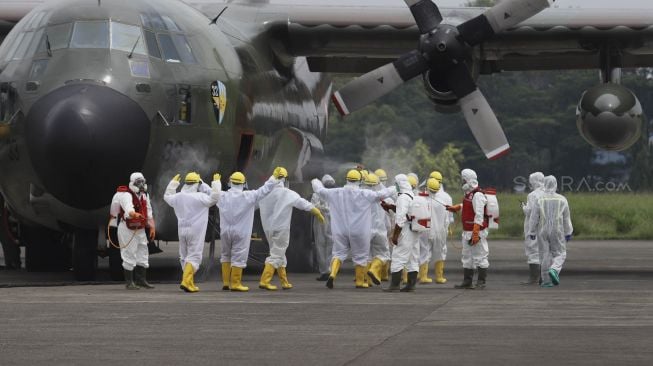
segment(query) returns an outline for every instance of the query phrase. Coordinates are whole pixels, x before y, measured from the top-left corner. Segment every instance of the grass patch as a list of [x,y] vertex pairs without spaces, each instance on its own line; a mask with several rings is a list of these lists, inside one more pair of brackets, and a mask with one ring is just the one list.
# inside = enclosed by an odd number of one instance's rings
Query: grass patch
[[[595,239],[649,240],[653,240],[653,194],[619,193],[572,193],[564,195],[569,200],[575,239]],[[491,232],[491,238],[498,239],[523,239],[524,214],[520,206],[520,201],[526,201],[526,194],[498,193],[501,215],[500,229]],[[455,233],[459,233],[461,229],[460,220],[458,215],[454,229]],[[454,194],[454,201],[461,199]]]

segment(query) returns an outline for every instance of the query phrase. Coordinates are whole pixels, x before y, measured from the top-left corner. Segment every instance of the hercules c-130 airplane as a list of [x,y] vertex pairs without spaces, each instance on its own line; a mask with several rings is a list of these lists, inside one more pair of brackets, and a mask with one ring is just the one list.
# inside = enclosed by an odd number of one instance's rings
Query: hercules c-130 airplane
[[[479,75],[518,70],[599,69],[604,82],[583,93],[578,108],[578,129],[589,143],[605,149],[618,150],[630,147],[642,132],[642,109],[635,95],[620,84],[620,68],[653,66],[653,8],[633,10],[555,9],[549,0],[504,0],[492,8],[440,8],[431,0],[341,0],[321,1],[299,0],[51,0],[0,0],[0,190],[3,206],[0,235],[8,267],[21,266],[16,243],[25,246],[27,270],[73,269],[77,280],[95,279],[98,243],[103,243],[109,202],[117,186],[125,183],[132,171],[143,171],[153,192],[158,239],[175,240],[175,217],[158,194],[174,174],[197,169],[204,176],[243,170],[254,187],[261,183],[276,165],[288,166],[294,188],[300,190],[308,179],[319,175],[330,97],[342,114],[352,113],[413,78],[422,77],[426,93],[438,111],[462,111],[485,156],[494,160],[509,151],[509,144],[494,113],[476,84]],[[290,269],[310,269],[312,260],[309,230],[293,230],[289,255]],[[333,93],[327,73],[364,74]],[[308,216],[295,215],[293,227],[310,227]]]

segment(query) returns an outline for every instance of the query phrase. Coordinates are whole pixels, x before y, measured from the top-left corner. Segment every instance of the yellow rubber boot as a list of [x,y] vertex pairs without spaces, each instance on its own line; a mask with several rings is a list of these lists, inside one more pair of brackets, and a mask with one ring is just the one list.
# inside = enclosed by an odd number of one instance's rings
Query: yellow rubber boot
[[242,292],[246,292],[250,289],[242,284],[241,282],[242,280],[242,276],[243,268],[235,267],[231,267],[230,285],[230,289],[231,291]]
[[[194,291],[192,292],[197,292],[199,291],[199,287],[196,286],[194,282],[194,274],[197,272],[192,268],[192,264],[191,266],[192,271],[191,274],[189,276],[189,283]],[[188,264],[187,265],[188,267]]]
[[265,266],[259,283],[259,288],[267,290],[274,291],[278,288],[270,283],[273,277],[275,270],[275,268],[270,264],[265,262]]
[[402,271],[402,284],[407,284],[408,282],[407,271],[408,270],[404,269]]
[[444,261],[436,261],[435,264],[435,275],[436,277],[435,282],[438,284],[443,284],[447,282],[447,280],[444,276]]
[[292,284],[289,283],[287,276],[286,267],[279,267],[277,270],[278,275],[280,280],[282,289],[287,290],[287,289],[291,289],[293,288]]
[[192,282],[192,277],[194,273],[193,267],[190,263],[186,263],[183,273],[182,277],[182,281],[179,288],[186,292],[193,293],[191,292],[196,292],[200,289],[196,289]]
[[389,279],[389,277],[390,261],[386,261],[383,265],[380,274],[381,278],[379,279],[382,281],[388,281]]
[[428,271],[429,267],[428,262],[427,262],[420,265],[419,270],[418,276],[420,285],[421,284],[425,284],[432,283],[433,279],[429,278],[428,275]]
[[231,274],[231,266],[230,262],[223,262],[221,265],[222,277],[223,285],[222,290],[225,291],[229,291],[229,286]]
[[366,272],[366,268],[365,266],[355,265],[355,284],[356,288],[366,288],[370,287],[368,286],[364,283],[365,279]]
[[331,262],[330,274],[328,279],[326,283],[326,287],[330,289],[332,289],[335,280],[339,271],[341,264],[341,260],[337,258],[333,258]]
[[382,276],[381,272],[384,266],[384,264],[382,260],[378,258],[375,257],[372,261],[370,265],[367,273],[371,281],[376,285],[380,285],[381,277]]

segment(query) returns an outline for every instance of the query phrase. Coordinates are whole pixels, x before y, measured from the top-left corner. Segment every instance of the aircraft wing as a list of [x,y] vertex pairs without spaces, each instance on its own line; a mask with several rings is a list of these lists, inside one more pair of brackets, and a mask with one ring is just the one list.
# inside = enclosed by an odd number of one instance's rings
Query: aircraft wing
[[[307,57],[312,71],[363,73],[379,67],[416,48],[419,37],[419,32],[411,13],[403,1],[365,0],[314,2],[307,0],[273,0],[266,4],[251,0],[231,1],[227,4],[213,0],[187,0],[210,17],[226,6],[230,7],[223,16],[258,22],[283,42],[289,55]],[[614,67],[638,67],[653,66],[653,5],[635,9],[608,9],[550,8],[513,28],[497,35],[491,40],[475,48],[475,57],[481,61],[481,73],[488,73],[500,71],[598,68],[600,64],[598,55],[601,48],[609,44],[615,54]],[[458,25],[482,13],[485,9],[473,8],[440,8],[446,24]]]

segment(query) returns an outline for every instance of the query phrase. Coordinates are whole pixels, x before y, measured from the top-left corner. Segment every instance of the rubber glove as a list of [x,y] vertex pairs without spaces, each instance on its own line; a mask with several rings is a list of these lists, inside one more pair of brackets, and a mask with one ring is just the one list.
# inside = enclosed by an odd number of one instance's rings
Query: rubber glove
[[529,236],[530,240],[535,240],[536,238],[536,236],[535,235],[531,235]]
[[567,242],[571,240],[572,236],[570,233],[569,235],[565,235],[565,239]]
[[282,167],[276,167],[273,172],[273,176],[277,179],[284,178],[284,175],[282,173]]
[[173,180],[177,182],[180,182],[181,179],[180,174],[175,175],[172,179]]
[[398,245],[398,239],[402,230],[402,228],[396,225],[395,226],[391,240],[392,244],[397,245]]
[[457,212],[461,210],[462,208],[462,204],[457,204],[452,206],[446,205],[445,208],[450,212]]
[[213,181],[221,181],[221,175],[219,173],[215,173],[213,176]]
[[325,218],[317,207],[313,207],[310,212],[323,224],[325,223]]
[[471,241],[470,240],[470,245],[474,245],[478,243],[480,240],[480,232],[481,226],[478,224],[474,224]]
[[150,226],[149,231],[149,236],[150,240],[154,240],[156,232],[154,227],[152,226]]

